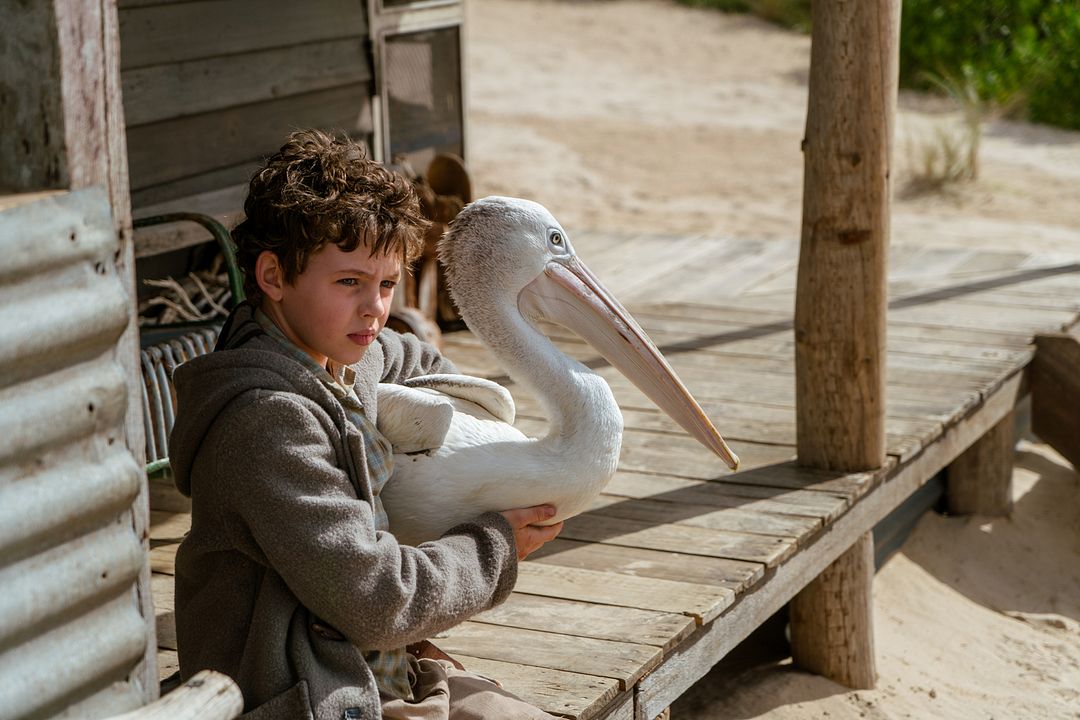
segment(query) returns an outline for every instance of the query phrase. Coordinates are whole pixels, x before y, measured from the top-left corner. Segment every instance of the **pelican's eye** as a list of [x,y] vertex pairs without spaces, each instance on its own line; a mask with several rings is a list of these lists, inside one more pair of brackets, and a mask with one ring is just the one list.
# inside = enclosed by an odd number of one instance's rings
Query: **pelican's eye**
[[550,242],[554,245],[558,247],[562,247],[563,243],[563,239],[561,234],[557,232],[553,232],[550,238]]

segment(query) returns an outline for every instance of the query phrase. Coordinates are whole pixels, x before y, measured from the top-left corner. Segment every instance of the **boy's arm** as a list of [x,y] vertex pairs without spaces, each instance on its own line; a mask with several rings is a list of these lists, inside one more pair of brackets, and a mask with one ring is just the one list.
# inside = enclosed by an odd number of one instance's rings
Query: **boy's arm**
[[[240,550],[278,573],[304,606],[364,650],[399,648],[431,636],[507,598],[514,584],[517,570],[514,535],[506,518],[491,512],[449,530],[440,540],[415,547],[399,545],[392,534],[374,531],[371,504],[358,498],[348,477],[338,466],[331,440],[318,417],[320,410],[293,396],[263,395],[246,408],[229,408],[240,415],[217,424],[230,430],[212,439],[213,464],[228,469],[227,478],[214,478],[225,510],[231,516],[232,540]],[[290,427],[289,442],[267,438],[267,427]]]
[[384,328],[377,337],[383,351],[383,367],[380,382],[399,383],[411,377],[436,373],[458,374],[457,368],[432,345],[422,341],[412,334],[401,334]]

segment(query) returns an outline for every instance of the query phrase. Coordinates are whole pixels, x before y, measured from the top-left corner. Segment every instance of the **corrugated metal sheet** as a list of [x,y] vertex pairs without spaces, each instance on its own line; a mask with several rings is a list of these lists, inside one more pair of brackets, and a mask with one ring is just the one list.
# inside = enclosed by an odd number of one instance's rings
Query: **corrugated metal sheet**
[[124,426],[128,386],[114,349],[132,310],[116,272],[117,241],[105,192],[94,189],[60,194],[0,213],[0,241],[5,257],[0,266],[0,688],[0,718],[47,717],[80,709],[99,714],[131,708],[142,696],[131,674],[147,652],[147,624],[140,610],[136,581],[147,559],[131,519],[131,505],[139,493],[143,470],[125,447]]

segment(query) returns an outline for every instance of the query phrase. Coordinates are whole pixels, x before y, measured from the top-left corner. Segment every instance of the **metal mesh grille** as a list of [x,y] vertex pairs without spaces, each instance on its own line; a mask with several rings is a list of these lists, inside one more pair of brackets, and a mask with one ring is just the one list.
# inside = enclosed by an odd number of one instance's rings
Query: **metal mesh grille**
[[391,36],[386,41],[384,68],[388,102],[390,150],[392,157],[404,156],[417,167],[424,167],[436,152],[449,152],[463,156],[463,144],[459,31],[457,27],[439,29]]
[[141,352],[141,365],[144,384],[142,395],[146,440],[147,464],[168,457],[168,436],[175,420],[175,392],[172,385],[172,376],[177,366],[197,356],[207,354],[213,350],[220,330],[220,326],[210,326],[189,332],[167,341],[144,348]]

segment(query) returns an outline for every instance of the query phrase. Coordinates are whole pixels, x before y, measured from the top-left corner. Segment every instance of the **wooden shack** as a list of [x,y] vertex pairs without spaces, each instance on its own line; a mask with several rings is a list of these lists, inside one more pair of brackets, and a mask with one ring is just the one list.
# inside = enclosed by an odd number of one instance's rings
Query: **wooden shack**
[[[121,0],[118,4],[120,72],[132,213],[135,219],[175,211],[209,214],[231,227],[240,219],[247,182],[259,161],[276,150],[291,129],[311,127],[347,134],[365,145],[376,160],[402,159],[422,169],[437,151],[464,156],[466,149],[461,37],[463,12],[460,0],[429,2],[319,0],[303,3],[251,0],[203,0],[199,1]],[[210,239],[198,226],[174,224],[137,230],[133,248],[137,259],[172,253]]]

